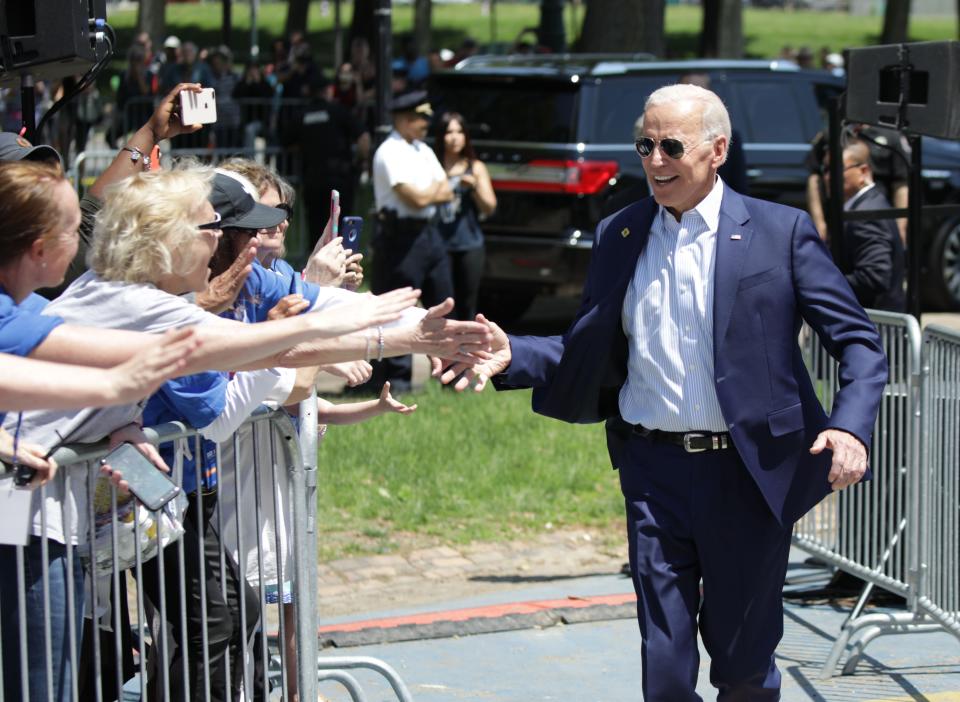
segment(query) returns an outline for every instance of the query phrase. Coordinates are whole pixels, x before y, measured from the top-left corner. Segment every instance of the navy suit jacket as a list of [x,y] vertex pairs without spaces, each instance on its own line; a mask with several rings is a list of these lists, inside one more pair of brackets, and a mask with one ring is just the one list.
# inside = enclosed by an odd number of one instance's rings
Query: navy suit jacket
[[[887,376],[887,364],[877,332],[827,251],[808,216],[797,209],[746,197],[725,187],[716,237],[714,299],[714,345],[715,385],[719,403],[736,448],[776,518],[789,526],[829,492],[830,451],[812,457],[808,450],[818,433],[829,426],[850,432],[868,446]],[[628,347],[621,320],[623,300],[658,207],[653,198],[646,198],[613,214],[599,223],[580,308],[566,335],[550,337],[511,336],[512,363],[494,382],[498,388],[533,387],[533,410],[574,424],[607,421],[608,449],[613,466],[624,470],[629,429],[619,416],[618,395],[626,379]],[[839,364],[839,389],[829,419],[823,410],[801,356],[797,338],[802,319],[807,321]]]

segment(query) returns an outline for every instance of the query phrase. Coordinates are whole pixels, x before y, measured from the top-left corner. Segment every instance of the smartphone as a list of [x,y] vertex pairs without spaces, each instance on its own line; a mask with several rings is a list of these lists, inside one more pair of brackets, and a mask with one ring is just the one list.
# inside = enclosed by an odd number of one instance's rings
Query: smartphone
[[124,480],[128,483],[130,492],[146,507],[151,510],[158,510],[181,492],[179,488],[130,443],[122,443],[101,459],[101,464],[108,464],[113,470],[121,473]]
[[359,251],[360,243],[360,238],[363,225],[363,218],[358,216],[344,216],[342,222],[342,227],[341,231],[343,239],[343,245],[345,249],[349,249],[356,253]]
[[214,88],[203,88],[200,92],[184,91],[180,92],[181,123],[184,125],[216,123],[217,118],[215,92]]

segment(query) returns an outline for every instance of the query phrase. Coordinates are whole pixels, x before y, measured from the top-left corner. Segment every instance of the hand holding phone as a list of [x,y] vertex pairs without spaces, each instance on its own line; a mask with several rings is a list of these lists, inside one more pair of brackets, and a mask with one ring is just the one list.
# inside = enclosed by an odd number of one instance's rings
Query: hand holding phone
[[181,123],[185,126],[190,125],[215,123],[217,119],[215,92],[213,88],[204,88],[198,92],[183,91],[179,94]]
[[106,465],[127,484],[131,493],[146,507],[151,510],[158,510],[180,493],[180,488],[176,485],[134,446],[129,443],[122,443],[100,460],[101,465]]

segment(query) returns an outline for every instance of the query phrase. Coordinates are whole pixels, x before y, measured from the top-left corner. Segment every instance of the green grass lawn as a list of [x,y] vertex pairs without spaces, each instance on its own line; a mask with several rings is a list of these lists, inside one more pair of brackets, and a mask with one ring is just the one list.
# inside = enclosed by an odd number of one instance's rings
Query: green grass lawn
[[573,426],[538,416],[531,411],[529,391],[456,394],[431,381],[425,389],[402,398],[420,405],[412,416],[388,415],[359,425],[330,427],[320,449],[319,516],[321,556],[391,551],[411,534],[448,543],[523,537],[549,529],[579,526],[607,527],[622,520],[622,499],[616,473],[610,468],[602,425]]
[[[882,25],[882,16],[857,17],[841,13],[746,8],[744,12],[744,31],[747,57],[773,57],[785,45],[819,47],[825,45],[834,50],[877,43]],[[481,43],[513,41],[523,28],[537,25],[539,18],[539,7],[536,3],[496,4],[495,23],[481,13],[480,3],[433,5],[434,44],[456,49],[464,37],[471,36]],[[221,43],[221,11],[219,3],[169,5],[167,9],[168,32],[207,46]],[[687,5],[667,6],[666,23],[668,53],[673,57],[695,57],[701,22],[701,8]],[[309,22],[310,40],[319,58],[330,57],[333,43],[333,12],[321,17],[321,3],[311,3]],[[957,38],[957,24],[954,18],[919,18],[911,20],[911,40],[937,40]],[[286,13],[286,3],[269,2],[261,4],[259,19],[261,48],[268,47],[270,39],[281,36]],[[249,50],[249,13],[246,4],[234,4],[233,46],[239,58]],[[135,11],[111,11],[109,21],[119,31],[121,48],[127,47],[133,34]],[[394,5],[393,18],[395,34],[412,30],[413,5]],[[568,32],[582,23],[584,8],[579,6],[574,17],[568,4],[565,24]],[[351,3],[343,3],[342,22],[348,29],[352,8]]]

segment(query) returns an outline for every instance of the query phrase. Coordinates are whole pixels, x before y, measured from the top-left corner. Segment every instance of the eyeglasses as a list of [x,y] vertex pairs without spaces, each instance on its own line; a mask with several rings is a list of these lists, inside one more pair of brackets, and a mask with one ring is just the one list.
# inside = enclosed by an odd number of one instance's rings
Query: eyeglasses
[[221,229],[221,217],[220,213],[214,213],[215,217],[213,221],[207,223],[196,225],[198,229],[203,230]]
[[292,205],[285,203],[281,203],[274,206],[277,209],[283,210],[286,214],[287,221],[291,221],[294,211]]
[[645,136],[638,138],[635,142],[635,149],[641,158],[646,158],[652,155],[658,145],[665,155],[673,159],[678,160],[683,158],[688,148],[692,149],[701,144],[713,140],[711,139],[706,139],[690,147],[686,147],[683,142],[675,138],[662,138],[659,142],[650,137]]

